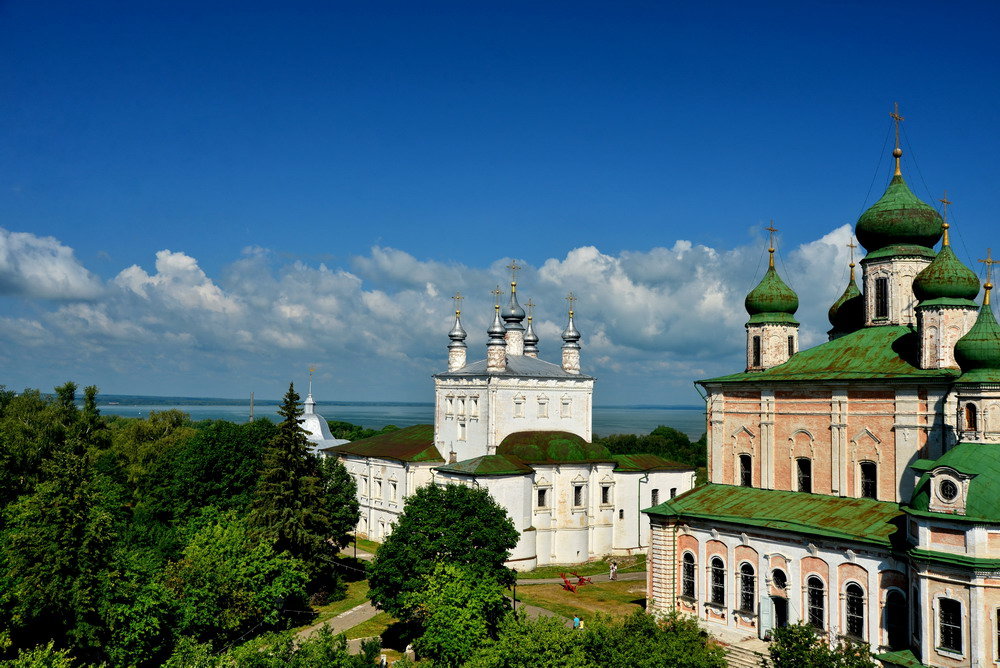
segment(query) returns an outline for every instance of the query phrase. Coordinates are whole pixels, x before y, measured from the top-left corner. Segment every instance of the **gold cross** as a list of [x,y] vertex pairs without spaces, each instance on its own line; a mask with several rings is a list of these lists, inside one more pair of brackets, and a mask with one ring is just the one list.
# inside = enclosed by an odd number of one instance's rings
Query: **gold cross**
[[456,292],[456,293],[452,298],[455,304],[456,315],[461,314],[461,303],[464,298],[460,292]]
[[979,259],[978,261],[985,264],[987,267],[987,272],[986,283],[992,287],[992,265],[1000,262],[992,259],[991,254],[991,249],[987,248],[987,257],[984,259]]
[[850,249],[851,266],[855,265],[854,264],[854,249],[857,248],[857,245],[853,243],[853,238],[846,246]]
[[769,232],[769,240],[770,252],[774,252],[774,243],[773,241],[774,237],[774,233],[779,230],[774,226],[774,222],[772,218],[769,226],[764,229]]
[[565,299],[568,301],[571,314],[573,310],[573,305],[577,298],[573,292],[569,292]]
[[889,114],[895,123],[895,148],[900,148],[899,135],[899,127],[901,122],[906,119],[899,114],[899,106],[897,101],[894,105],[894,111]]
[[495,298],[495,305],[499,306],[500,297],[503,293],[498,284],[495,289],[491,291]]
[[516,283],[517,272],[523,267],[517,265],[515,260],[512,260],[510,264],[505,267],[511,272],[511,282]]
[[945,190],[942,198],[937,200],[943,204],[942,211],[942,218],[945,222],[947,219],[947,207],[954,202],[947,199],[947,191]]
[[530,297],[528,301],[527,301],[526,305],[528,309],[528,318],[531,319],[535,305],[531,299]]

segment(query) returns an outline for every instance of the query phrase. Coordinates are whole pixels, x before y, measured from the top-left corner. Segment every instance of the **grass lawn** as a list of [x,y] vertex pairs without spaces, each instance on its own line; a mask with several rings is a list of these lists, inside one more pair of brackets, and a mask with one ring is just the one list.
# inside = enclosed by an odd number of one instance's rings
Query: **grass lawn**
[[517,574],[518,579],[558,578],[561,572],[568,575],[571,571],[586,576],[600,574],[608,574],[611,560],[617,561],[619,568],[619,573],[645,571],[646,565],[646,554],[607,558],[597,561],[574,565],[561,565],[543,566],[530,571]]
[[574,593],[563,589],[561,585],[555,584],[522,585],[517,587],[517,597],[518,601],[550,610],[566,617],[580,616],[585,620],[597,612],[613,615],[628,615],[637,609],[644,609],[646,597],[644,581],[614,581],[582,586]]
[[346,596],[344,599],[321,606],[315,606],[314,609],[317,613],[317,616],[302,628],[310,627],[328,620],[367,601],[367,593],[369,589],[367,580],[360,580],[355,582],[348,582]]
[[340,552],[345,555],[353,555],[354,544],[356,541],[358,549],[375,555],[381,544],[367,539],[360,538],[353,541]]
[[371,637],[380,636],[393,624],[397,621],[392,616],[383,612],[376,615],[370,619],[347,630],[346,635],[348,639],[366,638]]

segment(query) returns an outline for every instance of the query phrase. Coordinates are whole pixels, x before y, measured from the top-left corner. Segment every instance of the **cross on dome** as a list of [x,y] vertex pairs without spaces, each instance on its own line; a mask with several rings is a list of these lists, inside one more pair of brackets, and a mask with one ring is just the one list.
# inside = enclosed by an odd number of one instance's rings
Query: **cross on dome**
[[505,267],[511,272],[511,284],[516,286],[517,276],[517,272],[523,268],[515,263],[516,261],[512,260],[510,264]]
[[500,296],[504,293],[503,292],[498,284],[491,292],[490,290],[490,294],[494,295],[495,301],[495,305],[498,309],[499,307]]
[[461,303],[465,298],[460,292],[456,292],[456,294],[451,298],[455,304],[455,309],[456,315],[460,315],[461,311]]
[[775,250],[774,241],[774,234],[779,230],[774,226],[774,222],[772,218],[769,226],[764,229],[769,232],[769,267],[774,269],[774,254]]
[[899,114],[899,106],[897,101],[894,105],[894,111],[889,114],[894,121],[895,127],[895,147],[893,151],[893,155],[895,159],[895,171],[894,175],[901,176],[900,159],[902,152],[900,145],[900,123],[906,119]]
[[565,298],[569,304],[569,311],[571,315],[573,312],[573,306],[575,301],[577,301],[577,298],[571,290]]
[[990,247],[987,250],[987,257],[984,259],[979,259],[978,261],[986,265],[986,281],[983,286],[985,291],[983,305],[990,305],[990,292],[993,287],[992,280],[992,265],[997,263],[997,260],[992,259]]

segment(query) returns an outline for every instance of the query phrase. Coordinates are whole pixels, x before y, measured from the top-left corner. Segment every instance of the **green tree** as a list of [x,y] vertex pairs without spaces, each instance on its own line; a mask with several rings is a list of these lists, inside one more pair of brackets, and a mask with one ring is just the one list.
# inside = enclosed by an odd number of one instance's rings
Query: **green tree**
[[276,553],[269,543],[258,542],[244,522],[229,512],[199,531],[185,548],[181,559],[168,565],[164,575],[164,585],[174,600],[176,632],[201,640],[232,640],[254,629],[266,630],[280,627],[289,621],[285,612],[289,603],[294,602],[293,609],[304,605],[308,577],[305,565],[284,553]]
[[415,618],[422,624],[424,631],[414,644],[420,655],[431,658],[436,664],[449,667],[462,665],[479,645],[496,635],[497,626],[509,609],[503,587],[489,576],[474,574],[463,567],[447,563],[438,563],[428,577],[424,588],[410,594],[407,604],[414,612]]
[[46,645],[23,650],[12,660],[5,663],[11,668],[72,668],[73,662],[67,650],[57,650],[51,641]]
[[[302,412],[295,386],[291,385],[278,412],[283,418],[264,454],[263,468],[256,487],[250,520],[274,546],[276,551],[288,553],[306,564],[315,582],[332,577],[332,565],[338,547],[328,539],[342,540],[343,536],[334,532],[342,528],[333,525],[325,487],[318,461],[310,452],[305,432],[300,425]],[[357,521],[356,509],[353,520]]]
[[470,668],[534,668],[538,666],[557,668],[603,668],[588,658],[579,632],[567,627],[565,620],[557,617],[541,617],[529,620],[520,610],[516,615],[509,615],[501,624],[496,642],[483,644],[470,658],[466,665]]
[[585,646],[587,656],[599,666],[630,668],[726,668],[725,651],[708,638],[695,619],[689,616],[672,613],[659,620],[641,611],[637,611],[630,616],[618,618],[599,617],[588,625],[582,641]]
[[812,626],[804,622],[773,630],[768,659],[763,659],[761,663],[763,668],[871,668],[875,665],[871,657],[869,646],[865,643],[841,643],[832,647],[823,635]]
[[351,533],[357,525],[359,517],[359,505],[355,480],[337,458],[323,457],[318,460],[319,474],[326,513],[329,519],[330,526],[328,539],[339,549],[346,547],[352,539]]
[[502,586],[513,585],[514,573],[503,565],[518,541],[519,534],[505,510],[483,489],[449,484],[445,486],[432,485],[420,488],[407,498],[399,520],[369,566],[369,598],[375,606],[402,620],[411,619],[414,614],[413,594],[424,589],[427,577],[431,575],[439,562],[445,562],[465,568],[471,575],[490,578]]

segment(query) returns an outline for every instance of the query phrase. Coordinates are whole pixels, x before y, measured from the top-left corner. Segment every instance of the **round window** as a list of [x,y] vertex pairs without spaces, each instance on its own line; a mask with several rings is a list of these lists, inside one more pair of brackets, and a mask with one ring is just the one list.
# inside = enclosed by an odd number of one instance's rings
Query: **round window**
[[939,496],[946,501],[953,501],[958,495],[958,488],[954,481],[948,480],[944,480],[940,482],[938,489]]

